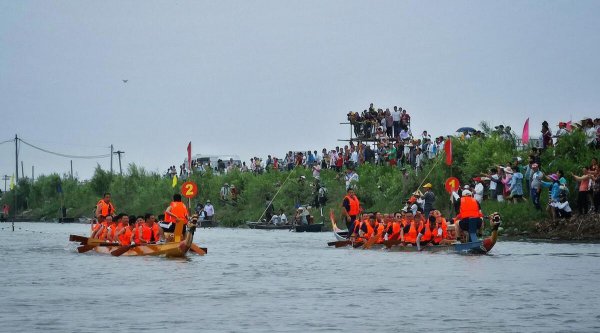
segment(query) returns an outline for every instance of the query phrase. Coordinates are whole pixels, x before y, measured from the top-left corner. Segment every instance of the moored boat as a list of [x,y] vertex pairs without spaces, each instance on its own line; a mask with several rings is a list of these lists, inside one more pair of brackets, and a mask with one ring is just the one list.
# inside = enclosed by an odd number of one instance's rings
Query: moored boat
[[293,228],[293,225],[289,224],[278,225],[270,224],[262,222],[257,222],[247,221],[246,224],[250,229],[271,230],[289,230]]
[[316,224],[300,225],[296,225],[295,227],[295,231],[298,232],[321,232],[324,225],[324,223],[318,223]]

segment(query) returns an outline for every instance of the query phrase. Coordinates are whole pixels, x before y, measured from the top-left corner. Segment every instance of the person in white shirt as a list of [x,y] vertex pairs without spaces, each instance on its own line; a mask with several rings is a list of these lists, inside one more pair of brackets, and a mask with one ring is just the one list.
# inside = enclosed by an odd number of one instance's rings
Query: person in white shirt
[[352,162],[354,166],[357,166],[359,161],[358,154],[358,153],[355,149],[351,149],[350,161]]
[[346,169],[347,173],[345,176],[346,190],[348,190],[352,185],[352,183],[357,182],[358,182],[359,178],[359,175],[351,169]]
[[207,200],[205,205],[204,207],[204,211],[206,214],[206,220],[212,221],[214,216],[215,212],[213,205],[212,205],[210,200]]
[[398,109],[397,106],[394,106],[394,111],[392,112],[393,128],[393,135],[394,137],[398,137],[400,133],[400,129],[401,113]]
[[475,181],[474,193],[474,197],[476,201],[480,204],[482,203],[483,199],[484,191],[484,187],[482,183],[481,184],[481,179],[480,177],[476,177],[472,179]]
[[558,217],[569,219],[572,215],[572,210],[567,199],[566,195],[562,194],[561,195],[559,201],[560,202],[553,202],[549,203],[549,205],[556,208],[556,212]]
[[312,174],[315,179],[319,180],[320,178],[321,167],[320,163],[319,163],[312,165]]
[[280,211],[280,217],[279,215],[281,223],[282,224],[288,224],[288,220],[283,210]]

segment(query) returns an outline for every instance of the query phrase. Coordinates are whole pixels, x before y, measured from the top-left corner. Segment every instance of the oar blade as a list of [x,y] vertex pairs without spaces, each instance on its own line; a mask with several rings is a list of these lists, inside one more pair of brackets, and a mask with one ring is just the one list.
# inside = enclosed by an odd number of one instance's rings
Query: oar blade
[[111,250],[111,255],[116,256],[120,256],[128,251],[136,245],[128,245],[126,246],[122,246],[112,251]]
[[69,241],[76,242],[87,243],[88,239],[88,237],[86,237],[78,235],[70,235],[69,237]]
[[82,245],[77,248],[79,254],[80,253],[84,253],[89,251],[95,248],[98,245]]
[[207,249],[199,247],[199,246],[193,243],[192,244],[190,248],[191,250],[199,255],[203,256],[204,255],[207,253]]

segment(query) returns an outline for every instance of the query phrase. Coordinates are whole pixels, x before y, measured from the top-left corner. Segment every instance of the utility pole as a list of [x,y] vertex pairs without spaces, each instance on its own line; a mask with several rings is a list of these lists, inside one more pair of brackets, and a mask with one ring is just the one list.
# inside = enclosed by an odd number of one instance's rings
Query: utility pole
[[123,154],[126,152],[122,151],[119,150],[113,153],[118,155],[119,164],[120,174],[122,177],[122,173],[121,158],[121,154]]
[[18,174],[19,169],[18,166],[19,162],[18,155],[18,137],[16,133],[15,135],[15,153],[16,177],[15,181],[18,182],[19,176],[19,172]]
[[33,183],[35,178],[34,177],[34,165],[32,165],[32,183]]
[[112,164],[113,158],[114,153],[115,155],[115,149],[112,144],[111,146],[110,144],[110,173],[112,176],[113,170]]
[[8,175],[4,175],[2,179],[3,181],[4,179],[4,192],[8,191],[7,190],[7,181],[11,179],[10,178]]
[[24,173],[24,164],[22,160],[21,162],[21,173],[23,178],[27,178],[26,177]]
[[72,181],[73,178],[73,160],[70,160],[70,177]]

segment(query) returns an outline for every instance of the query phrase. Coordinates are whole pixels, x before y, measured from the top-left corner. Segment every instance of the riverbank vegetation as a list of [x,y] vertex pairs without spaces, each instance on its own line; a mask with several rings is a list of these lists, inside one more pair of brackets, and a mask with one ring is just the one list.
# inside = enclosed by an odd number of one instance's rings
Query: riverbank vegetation
[[[97,166],[93,177],[87,182],[56,174],[40,176],[33,183],[27,179],[20,179],[15,189],[4,194],[0,203],[13,206],[15,193],[17,197],[18,216],[28,217],[34,220],[51,220],[60,216],[62,205],[69,217],[92,217],[95,206],[104,192],[110,192],[117,211],[136,215],[151,212],[161,214],[169,203],[173,193],[180,191],[181,179],[174,189],[171,178],[148,171],[132,163],[122,175],[113,175]],[[420,171],[410,169],[403,171],[398,167],[367,164],[359,166],[356,170],[360,177],[357,186],[357,194],[366,211],[396,212],[400,210],[411,194],[425,182],[432,183],[437,199],[435,205],[445,216],[451,216],[451,206],[448,193],[444,189],[445,180],[452,175],[465,182],[497,165],[504,165],[519,158],[526,162],[529,151],[525,149],[518,149],[513,140],[506,140],[491,132],[486,137],[466,139],[453,138],[453,167],[446,166],[441,155],[426,162]],[[273,203],[276,212],[283,210],[288,217],[292,217],[298,205],[314,205],[316,189],[310,169],[297,168],[288,172],[268,171],[261,174],[233,171],[226,174],[216,174],[210,171],[202,174],[197,173],[190,175],[188,180],[196,182],[199,188],[199,195],[191,200],[192,208],[198,201],[203,203],[209,198],[215,207],[217,218],[222,226],[233,227],[243,225],[245,221],[256,221],[262,216],[268,199],[275,197]],[[588,166],[592,157],[600,157],[600,152],[587,146],[584,133],[577,131],[561,138],[555,147],[546,149],[541,155],[542,169],[546,175],[563,169],[565,175],[579,174],[582,166]],[[483,205],[484,213],[500,212],[504,221],[503,229],[511,235],[539,231],[536,225],[548,218],[548,212],[536,211],[530,201],[513,203],[484,200]],[[328,190],[328,201],[323,210],[323,219],[318,209],[314,208],[310,211],[317,222],[321,220],[328,221],[328,213],[331,208],[340,217],[340,204],[345,194],[344,174],[329,169],[321,171],[321,182]],[[219,190],[224,183],[234,184],[239,193],[237,200],[220,201]],[[577,193],[576,183],[572,177],[567,177],[570,191],[570,201],[574,204]],[[549,194],[544,190],[541,203],[547,203]]]

